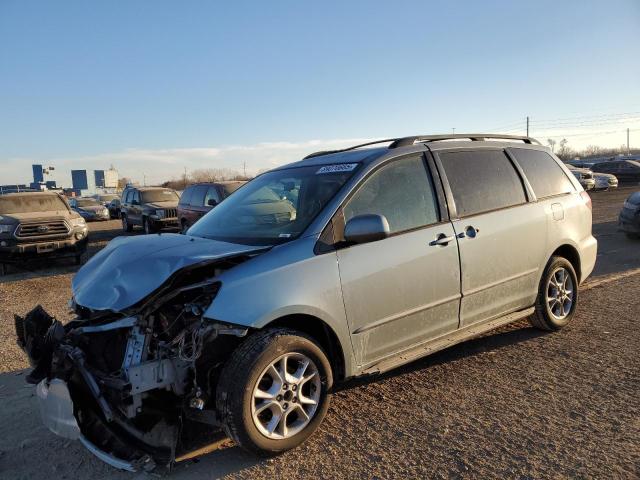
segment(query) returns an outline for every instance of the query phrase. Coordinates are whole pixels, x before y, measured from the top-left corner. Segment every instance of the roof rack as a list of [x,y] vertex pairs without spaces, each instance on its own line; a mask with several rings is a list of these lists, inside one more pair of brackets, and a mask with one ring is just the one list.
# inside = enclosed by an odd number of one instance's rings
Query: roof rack
[[412,136],[397,139],[389,145],[389,149],[412,145],[417,142],[425,143],[436,141],[463,139],[474,141],[482,141],[490,139],[509,140],[515,140],[524,142],[526,144],[541,143],[532,137],[524,136],[507,135],[499,134],[444,134],[442,135]]
[[531,137],[523,136],[506,135],[498,134],[444,134],[440,135],[414,136],[379,140],[361,144],[342,149],[322,151],[315,152],[308,155],[303,159],[308,159],[329,154],[339,153],[353,150],[359,148],[372,145],[391,142],[388,148],[392,149],[414,145],[416,142],[425,143],[436,141],[463,139],[474,141],[483,141],[488,139],[511,140],[516,140],[521,141],[526,144],[531,144],[535,143],[540,145],[540,142]]

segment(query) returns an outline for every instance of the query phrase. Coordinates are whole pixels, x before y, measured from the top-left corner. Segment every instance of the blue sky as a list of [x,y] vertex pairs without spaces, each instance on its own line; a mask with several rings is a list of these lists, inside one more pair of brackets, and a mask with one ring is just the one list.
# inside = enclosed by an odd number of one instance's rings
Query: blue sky
[[425,133],[501,130],[522,134],[526,114],[532,117],[532,134],[566,136],[577,147],[590,143],[619,146],[624,139],[621,131],[630,125],[640,147],[640,0],[544,1],[375,1],[167,2],[157,0],[112,2],[1,0],[0,5],[0,184],[29,180],[31,162],[51,163],[59,167],[59,183],[68,184],[68,168],[105,168],[112,162],[125,175],[159,181],[195,168],[238,167],[245,161],[250,172],[288,161],[319,146],[348,144],[352,140]]

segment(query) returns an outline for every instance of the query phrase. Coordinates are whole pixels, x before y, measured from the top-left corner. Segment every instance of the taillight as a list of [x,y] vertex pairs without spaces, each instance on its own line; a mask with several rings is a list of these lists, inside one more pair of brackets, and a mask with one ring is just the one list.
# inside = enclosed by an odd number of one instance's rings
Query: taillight
[[580,194],[581,199],[582,199],[587,207],[591,210],[592,210],[592,201],[589,195],[586,191],[582,191]]

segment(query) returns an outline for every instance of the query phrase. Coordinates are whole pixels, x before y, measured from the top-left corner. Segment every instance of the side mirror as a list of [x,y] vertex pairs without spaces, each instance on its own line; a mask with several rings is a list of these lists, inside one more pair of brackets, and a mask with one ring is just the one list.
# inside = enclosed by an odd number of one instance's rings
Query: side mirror
[[384,215],[374,214],[363,214],[351,218],[346,224],[344,230],[344,236],[346,241],[358,244],[371,242],[381,240],[387,238],[390,234],[390,228],[387,220]]
[[215,199],[211,198],[207,201],[208,206],[215,207],[218,203]]

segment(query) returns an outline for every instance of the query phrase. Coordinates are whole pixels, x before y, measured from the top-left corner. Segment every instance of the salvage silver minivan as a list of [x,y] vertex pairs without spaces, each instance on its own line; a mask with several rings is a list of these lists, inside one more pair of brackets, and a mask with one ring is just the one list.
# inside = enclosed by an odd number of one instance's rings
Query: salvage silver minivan
[[298,162],[262,174],[244,186],[190,228],[186,235],[166,234],[115,239],[80,270],[73,281],[74,320],[63,325],[39,308],[15,320],[18,338],[35,367],[27,379],[36,385],[44,422],[55,434],[79,440],[94,454],[117,468],[132,470],[170,463],[206,446],[221,429],[239,445],[253,452],[270,454],[294,448],[310,436],[326,416],[332,385],[347,378],[383,372],[527,316],[535,327],[553,331],[563,327],[575,316],[579,287],[595,266],[597,244],[592,234],[591,200],[570,171],[547,149],[531,138],[479,134],[412,137],[381,141],[337,151],[315,153]]

